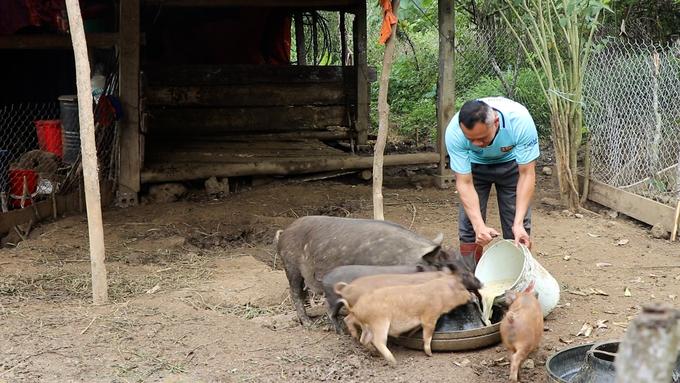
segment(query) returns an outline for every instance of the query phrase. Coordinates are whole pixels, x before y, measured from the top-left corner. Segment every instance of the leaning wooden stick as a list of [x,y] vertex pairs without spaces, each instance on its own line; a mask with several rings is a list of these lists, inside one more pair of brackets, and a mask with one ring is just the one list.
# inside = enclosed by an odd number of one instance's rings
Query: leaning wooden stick
[[676,240],[676,236],[677,234],[680,215],[680,199],[678,199],[675,212],[674,219],[674,223],[671,236],[670,241],[673,242]]
[[23,186],[22,205],[22,209],[24,206],[23,202],[24,202],[26,198],[30,201],[35,215],[36,217],[36,222],[40,222],[40,215],[36,204],[34,199],[30,193],[27,182],[25,175],[23,178]]

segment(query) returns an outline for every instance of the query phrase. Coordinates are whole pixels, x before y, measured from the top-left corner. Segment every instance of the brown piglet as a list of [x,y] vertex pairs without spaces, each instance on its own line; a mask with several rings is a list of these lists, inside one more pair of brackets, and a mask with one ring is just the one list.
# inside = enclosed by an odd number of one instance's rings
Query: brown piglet
[[506,303],[510,306],[500,325],[500,331],[502,339],[504,345],[510,353],[510,381],[515,382],[519,382],[519,369],[530,353],[538,347],[543,334],[544,326],[542,311],[538,298],[538,292],[517,292],[508,289],[505,293]]
[[436,323],[441,314],[446,313],[461,305],[465,304],[471,300],[471,294],[460,281],[460,277],[456,275],[449,275],[420,284],[412,285],[383,287],[363,295],[351,307],[345,299],[340,299],[346,306],[351,318],[362,327],[361,343],[366,347],[371,343],[394,366],[397,361],[387,347],[388,335],[395,336],[413,329],[420,325],[423,329],[424,350],[428,356],[432,356],[431,343]]
[[[348,284],[344,282],[337,282],[334,287],[334,292],[345,301],[347,306],[351,307],[354,306],[360,297],[379,288],[394,286],[402,286],[420,284],[452,274],[448,268],[443,271],[422,272],[409,274],[385,274],[365,276],[359,278]],[[359,339],[359,335],[354,326],[358,324],[352,314],[348,313],[344,320],[349,332],[354,338]]]

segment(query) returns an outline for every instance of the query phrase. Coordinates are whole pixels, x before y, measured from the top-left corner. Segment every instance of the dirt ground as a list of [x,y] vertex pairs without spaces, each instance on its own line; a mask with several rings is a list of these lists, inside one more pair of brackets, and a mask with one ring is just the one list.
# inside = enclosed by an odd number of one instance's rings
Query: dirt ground
[[[12,242],[0,251],[0,382],[302,382],[325,381],[350,382],[506,382],[509,370],[506,353],[501,343],[482,349],[459,352],[436,352],[432,358],[420,351],[389,344],[399,364],[391,368],[382,357],[373,356],[351,337],[334,333],[327,319],[322,314],[309,329],[298,325],[288,291],[287,280],[271,244],[274,234],[301,216],[318,214],[363,218],[372,218],[372,184],[352,175],[318,181],[283,179],[261,186],[232,185],[233,192],[221,198],[208,198],[203,190],[194,187],[183,200],[171,203],[148,202],[137,208],[104,211],[104,223],[110,304],[98,306],[91,305],[87,223],[83,212],[35,227],[26,242],[6,237],[3,242]],[[640,311],[641,305],[654,301],[674,303],[680,292],[679,244],[652,237],[649,227],[597,206],[588,206],[599,214],[574,215],[542,202],[546,198],[559,198],[556,177],[543,174],[540,169],[551,162],[545,155],[539,165],[533,217],[533,255],[557,280],[563,289],[558,307],[548,316],[543,341],[522,373],[525,382],[546,382],[546,359],[559,350],[573,345],[622,338],[627,322]],[[430,238],[444,232],[444,248],[457,247],[457,197],[454,190],[434,189],[426,176],[432,169],[389,168],[384,190],[385,217]],[[489,223],[499,229],[496,203],[491,201]],[[585,323],[596,328],[588,336],[578,335]],[[321,306],[320,296],[310,303]],[[323,306],[308,311],[323,312]]]

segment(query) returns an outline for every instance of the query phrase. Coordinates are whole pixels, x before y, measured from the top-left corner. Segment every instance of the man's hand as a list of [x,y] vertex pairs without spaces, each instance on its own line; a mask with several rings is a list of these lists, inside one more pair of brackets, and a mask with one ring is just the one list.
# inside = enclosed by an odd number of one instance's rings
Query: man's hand
[[485,226],[475,229],[476,237],[476,243],[479,245],[484,246],[491,242],[493,238],[498,236],[500,233],[494,229],[486,226]]
[[514,237],[514,242],[515,246],[518,246],[520,242],[521,243],[530,248],[531,246],[530,237],[527,232],[523,225],[514,225],[512,226],[512,230]]

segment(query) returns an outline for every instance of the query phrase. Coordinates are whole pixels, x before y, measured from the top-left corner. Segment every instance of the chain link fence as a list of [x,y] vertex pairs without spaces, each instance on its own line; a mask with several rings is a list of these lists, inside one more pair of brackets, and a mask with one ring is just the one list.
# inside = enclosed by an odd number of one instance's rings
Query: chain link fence
[[457,30],[455,47],[456,61],[455,75],[456,81],[456,110],[460,109],[463,103],[469,100],[482,97],[501,96],[512,99],[526,106],[532,114],[541,137],[549,140],[551,130],[550,125],[550,112],[547,106],[537,78],[525,59],[523,51],[510,30],[502,24],[478,25],[470,25]]
[[[13,104],[0,108],[0,185],[1,207],[3,212],[28,206],[32,203],[47,198],[51,195],[65,195],[76,191],[82,183],[82,175],[79,120],[77,100],[70,96],[64,96],[55,102],[36,104]],[[116,99],[109,96],[103,95],[98,97],[98,102],[94,108],[95,114],[95,130],[100,180],[114,179],[115,174],[115,139],[117,135],[117,121],[120,117],[120,107]]]
[[[591,133],[591,178],[601,182],[673,206],[680,195],[678,164],[680,160],[680,65],[680,45],[652,43],[642,24],[633,20],[627,23],[625,31],[619,26],[604,26],[598,31],[596,48],[591,54],[584,81],[584,125]],[[516,100],[526,106],[532,114],[542,139],[550,139],[550,112],[535,75],[528,65],[515,38],[502,24],[482,26],[471,24],[456,30],[456,111],[467,100],[480,97],[503,96]]]
[[633,42],[617,38],[602,45],[592,55],[584,78],[584,123],[591,134],[591,178],[617,188],[637,194],[674,207],[678,188],[677,170],[680,157],[680,45]]

